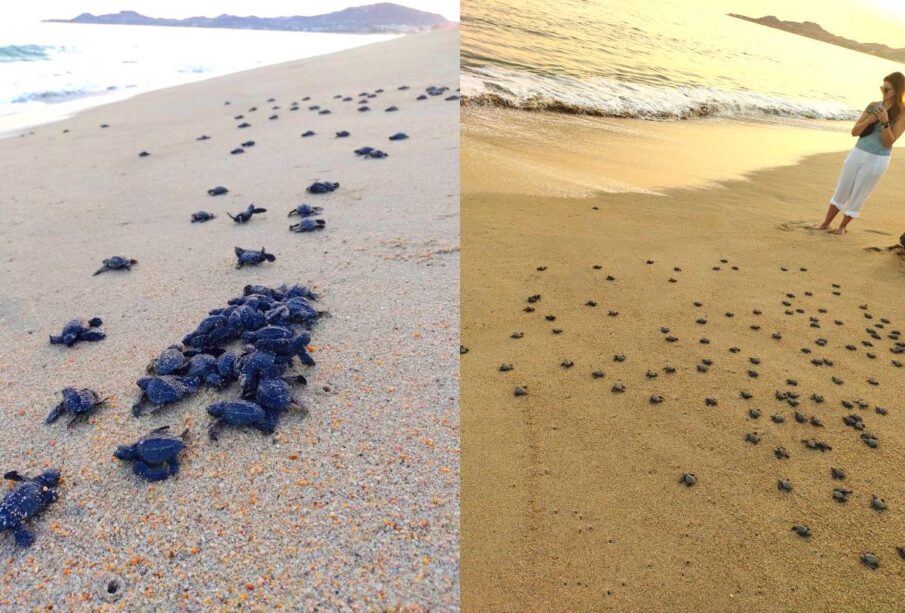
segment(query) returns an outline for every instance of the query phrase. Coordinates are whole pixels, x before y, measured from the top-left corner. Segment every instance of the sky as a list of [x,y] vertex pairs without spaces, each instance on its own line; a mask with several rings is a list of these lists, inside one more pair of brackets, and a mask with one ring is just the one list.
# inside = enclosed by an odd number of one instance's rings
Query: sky
[[[133,10],[148,16],[157,17],[183,18],[193,16],[214,16],[225,13],[245,16],[250,15],[265,16],[314,15],[341,10],[348,7],[375,4],[376,0],[181,0],[177,2],[163,2],[159,0],[31,0],[27,2],[16,2],[10,18],[22,22],[30,22],[50,18],[71,18],[83,12],[98,14],[118,12],[122,10]],[[387,0],[397,4],[433,13],[439,13],[450,20],[459,21],[459,0]]]

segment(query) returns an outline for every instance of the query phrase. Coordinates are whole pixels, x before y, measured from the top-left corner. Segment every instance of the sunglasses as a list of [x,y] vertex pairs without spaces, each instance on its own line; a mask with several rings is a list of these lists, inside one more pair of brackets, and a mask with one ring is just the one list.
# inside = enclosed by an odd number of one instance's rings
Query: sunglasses
[[880,86],[881,91],[882,91],[885,93],[894,91],[894,88],[888,86],[882,85],[884,86]]

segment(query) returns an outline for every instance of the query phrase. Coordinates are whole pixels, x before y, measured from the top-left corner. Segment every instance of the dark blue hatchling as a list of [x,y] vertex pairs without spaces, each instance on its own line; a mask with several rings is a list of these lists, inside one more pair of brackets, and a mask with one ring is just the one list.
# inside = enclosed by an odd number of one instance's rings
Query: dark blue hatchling
[[324,219],[314,219],[306,218],[300,222],[292,225],[288,228],[291,232],[298,233],[312,232],[325,229],[326,223]]
[[308,187],[307,190],[309,193],[318,194],[327,193],[331,192],[335,190],[339,187],[339,183],[335,182],[315,182]]
[[[268,413],[281,413],[287,410],[291,406],[295,406],[299,408],[304,408],[292,395],[289,381],[283,378],[276,379],[261,379],[255,391],[254,398],[255,402],[260,406]],[[290,380],[293,382],[307,384],[306,380],[302,375],[297,375]]]
[[13,533],[17,547],[28,547],[33,543],[34,537],[22,524],[42,513],[49,505],[58,499],[57,487],[59,483],[61,475],[60,471],[55,469],[44,470],[40,475],[31,478],[22,476],[16,471],[11,471],[4,474],[4,479],[19,482],[17,486],[6,494],[0,504],[0,531],[8,530]]
[[69,347],[80,341],[96,342],[105,338],[105,333],[94,329],[103,324],[101,318],[92,318],[87,322],[77,319],[72,320],[65,325],[60,335],[50,335],[50,344],[63,344]]
[[66,427],[71,427],[77,422],[86,418],[95,408],[104,404],[107,399],[100,399],[97,393],[92,390],[86,388],[78,389],[71,387],[67,387],[62,390],[62,401],[54,407],[45,420],[46,425],[54,422],[65,413],[69,413],[73,416]]
[[179,374],[188,366],[188,359],[184,352],[183,347],[176,345],[171,345],[156,358],[149,363],[145,370],[149,373],[161,376]]
[[199,380],[176,376],[168,375],[142,378],[136,383],[143,392],[132,408],[133,415],[138,418],[142,413],[145,402],[149,402],[156,406],[151,412],[155,412],[166,405],[174,403],[187,396],[196,392],[200,386]]
[[209,428],[209,438],[214,441],[219,440],[219,432],[226,426],[241,427],[250,426],[268,434],[274,433],[278,416],[269,416],[262,407],[253,402],[242,400],[235,400],[215,403],[207,407],[207,411],[215,419]]
[[168,434],[169,426],[163,426],[152,431],[131,445],[118,447],[113,454],[117,459],[134,462],[133,471],[136,475],[149,482],[161,481],[177,474],[179,466],[177,456],[186,447],[187,429],[179,436]]
[[182,375],[188,379],[194,379],[201,383],[217,388],[224,388],[228,382],[219,374],[218,367],[218,359],[212,355],[204,353],[200,353],[193,356],[189,361],[188,367]]
[[126,258],[122,256],[113,256],[102,261],[103,266],[92,275],[95,276],[107,271],[118,270],[125,270],[130,271],[132,265],[136,264],[138,261],[134,259]]
[[210,220],[216,218],[216,215],[205,211],[199,211],[192,214],[191,219],[191,223],[203,223]]
[[307,204],[300,204],[290,211],[288,215],[290,217],[295,215],[303,218],[318,215],[323,211],[322,207],[313,207]]
[[274,255],[266,252],[265,248],[262,247],[260,251],[243,249],[243,248],[236,246],[234,250],[238,260],[236,268],[240,270],[244,266],[256,266],[264,262],[273,262],[277,259]]
[[252,219],[252,215],[267,212],[265,208],[256,207],[251,203],[245,210],[233,215],[227,212],[227,214],[231,219],[237,223],[245,223]]
[[227,188],[223,186],[217,186],[208,190],[207,191],[208,195],[213,196],[223,195],[229,192]]

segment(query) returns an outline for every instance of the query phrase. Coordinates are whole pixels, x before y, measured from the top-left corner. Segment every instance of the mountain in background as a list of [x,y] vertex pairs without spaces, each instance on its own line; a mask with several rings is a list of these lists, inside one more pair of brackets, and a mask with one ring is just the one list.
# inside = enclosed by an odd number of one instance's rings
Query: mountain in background
[[819,24],[808,21],[803,22],[783,21],[772,15],[759,18],[753,18],[730,13],[729,16],[789,32],[795,34],[882,58],[905,63],[905,48],[896,49],[883,44],[873,43],[862,43],[832,34],[823,29]]
[[438,14],[426,12],[391,3],[381,3],[364,6],[352,7],[331,13],[311,16],[269,17],[262,18],[253,16],[243,17],[224,14],[216,17],[192,17],[184,19],[173,19],[148,17],[133,11],[123,11],[113,14],[97,15],[83,13],[72,19],[50,19],[44,21],[62,23],[75,23],[218,28],[342,33],[403,33],[424,31],[439,27],[446,27],[454,24]]

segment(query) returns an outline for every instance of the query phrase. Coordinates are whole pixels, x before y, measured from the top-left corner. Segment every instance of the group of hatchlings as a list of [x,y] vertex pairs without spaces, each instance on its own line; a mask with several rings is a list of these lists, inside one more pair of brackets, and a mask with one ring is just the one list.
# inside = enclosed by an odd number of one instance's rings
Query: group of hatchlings
[[[275,431],[282,413],[293,407],[306,410],[292,395],[291,384],[307,382],[302,374],[287,374],[297,358],[304,366],[314,366],[314,361],[309,354],[310,330],[322,314],[311,304],[318,296],[306,287],[297,285],[272,288],[248,284],[241,296],[230,300],[226,307],[212,310],[194,331],[184,337],[182,344],[170,346],[147,366],[148,376],[136,381],[142,394],[132,408],[133,416],[140,417],[149,403],[153,413],[194,393],[204,385],[222,391],[236,381],[241,387],[241,398],[213,403],[206,409],[212,419],[208,432],[210,440],[217,441],[223,427],[250,427],[269,434]],[[0,502],[0,531],[9,530],[20,547],[29,546],[35,539],[23,525],[57,499],[61,471],[49,469],[34,477],[23,476],[16,471],[7,472],[3,478],[19,483]],[[189,431],[173,434],[168,425],[153,430],[132,444],[120,446],[112,453],[117,459],[133,462],[133,473],[149,482],[161,481],[177,474],[179,466],[178,457],[187,445]],[[65,414],[71,416],[68,428],[83,420],[108,401],[93,390],[67,387],[61,391],[62,400],[49,412],[45,423],[52,424]],[[98,329],[103,322],[97,318],[88,321],[74,320],[67,324],[60,335],[50,337],[51,344],[73,345],[79,341],[100,341],[106,336]],[[228,350],[223,348],[235,341],[243,343],[241,350]],[[303,331],[296,333],[295,326],[303,327]]]

